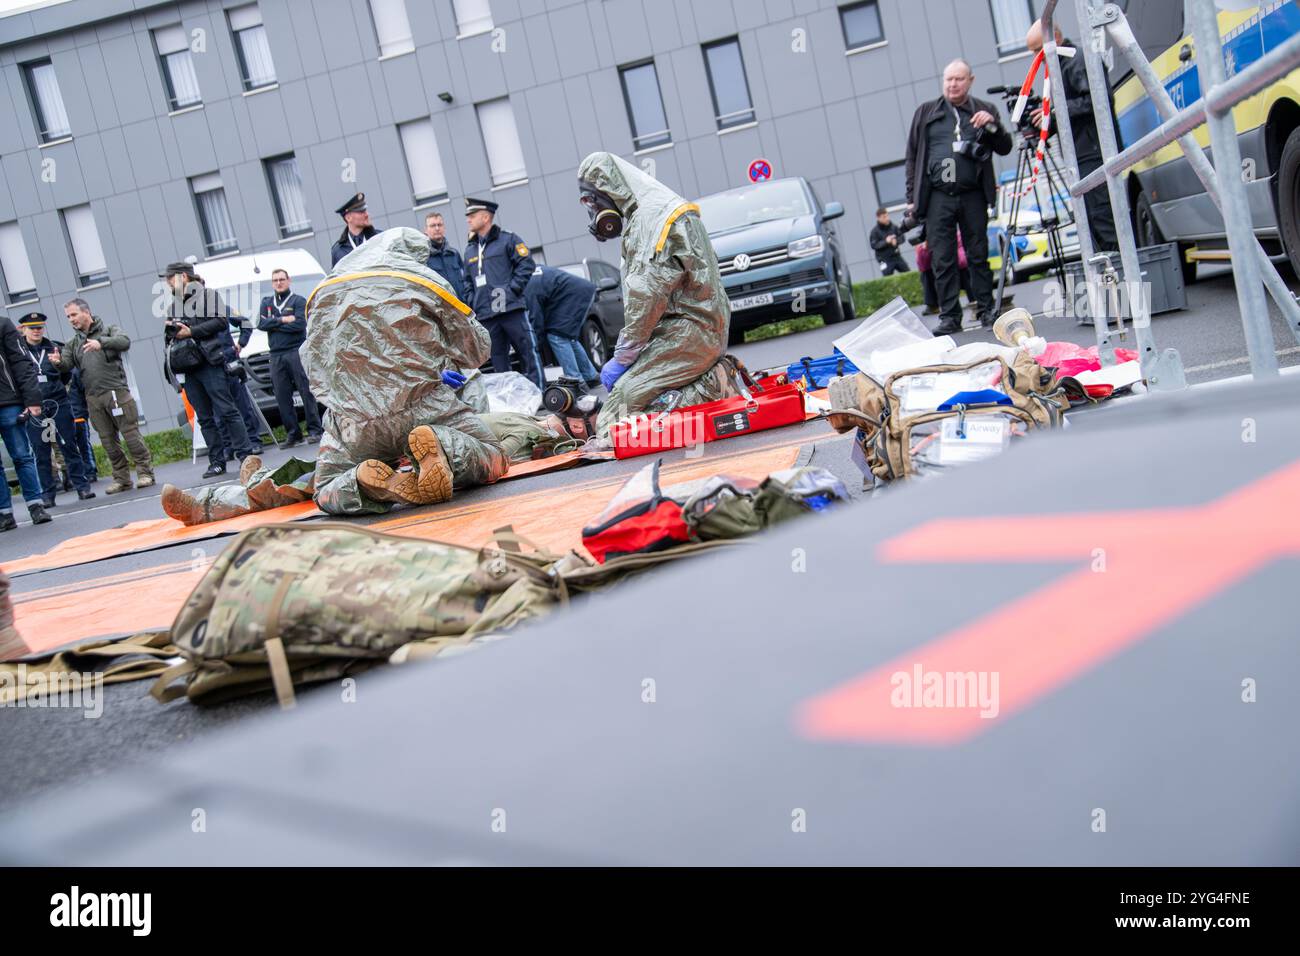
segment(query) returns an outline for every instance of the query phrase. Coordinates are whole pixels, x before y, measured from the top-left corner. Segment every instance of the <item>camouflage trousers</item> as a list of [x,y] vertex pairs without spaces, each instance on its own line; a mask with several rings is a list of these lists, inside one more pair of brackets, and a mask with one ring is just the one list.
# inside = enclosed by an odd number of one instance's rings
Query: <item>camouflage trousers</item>
[[396,410],[380,418],[365,420],[341,418],[328,411],[316,467],[314,498],[319,509],[331,514],[386,513],[393,504],[372,500],[362,492],[357,481],[357,469],[364,460],[376,459],[392,466],[401,458],[409,455],[408,435],[416,426],[427,425],[433,429],[451,468],[453,489],[495,482],[508,471],[509,461],[493,431],[467,406],[462,405],[448,413],[445,407],[429,408],[414,407]]
[[671,357],[658,354],[653,341],[623,376],[619,378],[599,414],[596,431],[599,438],[608,438],[611,426],[620,419],[646,412],[664,392],[676,390],[681,392],[680,407],[714,401],[731,396],[735,391],[729,381],[725,364],[720,361],[699,377],[684,384],[676,384],[664,374],[664,366],[671,366]]
[[190,491],[189,496],[193,502],[188,515],[177,515],[187,526],[216,521],[312,499],[314,487],[314,463],[292,457],[288,462],[274,469],[265,467],[256,469],[243,484],[229,483],[205,486]]

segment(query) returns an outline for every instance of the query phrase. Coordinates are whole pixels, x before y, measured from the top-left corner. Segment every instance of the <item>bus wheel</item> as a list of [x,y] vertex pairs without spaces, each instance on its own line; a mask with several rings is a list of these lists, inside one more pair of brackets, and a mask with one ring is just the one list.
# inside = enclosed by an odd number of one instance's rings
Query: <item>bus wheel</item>
[[1300,276],[1300,127],[1291,133],[1286,142],[1280,159],[1278,179],[1278,217],[1281,236],[1293,270]]

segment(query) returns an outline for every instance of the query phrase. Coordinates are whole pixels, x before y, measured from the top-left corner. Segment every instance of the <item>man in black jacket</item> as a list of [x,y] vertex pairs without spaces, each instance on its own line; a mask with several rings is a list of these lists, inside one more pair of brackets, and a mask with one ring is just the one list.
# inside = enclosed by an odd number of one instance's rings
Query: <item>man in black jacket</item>
[[530,322],[545,335],[565,377],[581,380],[591,389],[600,384],[599,372],[592,363],[579,338],[597,292],[596,286],[586,279],[561,269],[539,265],[525,289],[525,300]]
[[996,185],[991,153],[1007,155],[1013,147],[1012,133],[997,120],[995,105],[970,96],[974,76],[968,63],[955,59],[944,71],[942,97],[919,106],[913,118],[908,141],[906,164],[907,196],[916,218],[924,220],[932,256],[932,266],[941,307],[941,321],[935,335],[956,333],[961,327],[960,281],[958,268],[957,231],[960,226],[970,268],[977,310],[982,325],[989,328],[994,322],[993,280],[988,264],[988,207],[996,201]]
[[[1093,106],[1086,62],[1082,52],[1078,51],[1072,58],[1061,56],[1062,83],[1065,91],[1067,111],[1074,140],[1079,179],[1085,177],[1102,165],[1103,159]],[[1115,222],[1107,188],[1103,186],[1085,193],[1085,207],[1095,251],[1116,251],[1118,246]],[[1043,47],[1041,21],[1035,21],[1028,34],[1026,43],[1030,51],[1035,53]],[[1075,47],[1056,27],[1055,32],[1057,46]],[[1030,115],[1035,125],[1041,125],[1042,111],[1041,106]],[[1121,143],[1118,127],[1115,126],[1116,143]],[[1111,104],[1112,121],[1115,117],[1113,98]]]
[[[25,417],[41,415],[41,393],[35,369],[20,345],[20,335],[10,319],[0,316],[0,436],[12,459],[22,492],[34,524],[43,524],[52,520],[42,506],[43,492],[25,425]],[[17,525],[12,513],[12,499],[8,484],[0,475],[0,531],[13,530]]]
[[871,231],[869,241],[882,270],[882,276],[888,276],[895,273],[905,273],[911,271],[901,254],[901,245],[904,240],[904,233],[897,225],[893,224],[887,208],[881,207],[876,212],[876,224]]
[[346,223],[345,227],[336,243],[331,248],[331,269],[345,256],[379,233],[370,220],[364,193],[357,193],[336,210]]
[[467,282],[475,317],[489,332],[491,340],[491,359],[494,372],[510,371],[510,346],[520,355],[524,376],[544,388],[541,363],[531,327],[525,316],[524,290],[535,271],[535,264],[528,247],[518,235],[503,229],[493,221],[499,204],[488,200],[466,198],[466,216],[470,235],[464,256]]
[[446,240],[445,222],[441,213],[431,212],[425,218],[425,233],[430,243],[431,252],[427,261],[427,266],[448,281],[459,299],[466,304],[471,304],[471,295],[465,273],[464,263],[461,253]]
[[310,389],[308,379],[298,350],[306,338],[307,324],[305,312],[306,299],[291,291],[289,275],[284,269],[275,269],[272,274],[273,295],[263,298],[259,307],[257,327],[268,335],[272,385],[286,437],[283,448],[294,447],[303,440],[293,399],[295,389],[301,397],[307,424],[307,440],[313,444],[320,440],[322,429],[316,401]]
[[81,501],[97,497],[89,485],[76,439],[71,400],[66,386],[71,378],[71,371],[62,369],[52,357],[60,354],[63,343],[52,341],[45,336],[47,320],[43,313],[34,312],[23,316],[19,323],[23,337],[22,347],[36,371],[38,384],[42,394],[42,415],[28,417],[27,427],[43,492],[43,503],[46,508],[55,507],[59,482],[51,461],[53,446],[57,445],[63,456],[70,477]]
[[[226,343],[230,342],[229,313],[216,292],[206,288],[191,264],[175,261],[159,276],[165,278],[172,291],[165,328],[165,347],[169,370],[194,409],[209,453],[209,467],[202,477],[207,478],[225,474],[226,466],[223,442],[216,426],[216,419],[222,420],[236,458],[241,461],[252,452],[247,431],[231,389],[227,365]],[[199,348],[184,344],[191,339]]]

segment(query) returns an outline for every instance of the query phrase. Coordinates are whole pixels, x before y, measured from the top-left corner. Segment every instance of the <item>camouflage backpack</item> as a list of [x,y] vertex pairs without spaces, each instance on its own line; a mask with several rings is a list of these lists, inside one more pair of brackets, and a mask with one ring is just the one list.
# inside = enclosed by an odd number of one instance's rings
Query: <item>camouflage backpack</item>
[[[828,422],[840,433],[855,429],[860,465],[879,482],[932,474],[992,454],[1034,429],[1058,426],[1069,401],[1052,376],[1023,351],[1009,364],[997,355],[961,365],[934,365],[898,371],[887,378],[883,385],[862,372],[830,381]],[[973,396],[969,401],[951,402],[954,397]],[[988,389],[1003,393],[993,401]]]
[[434,655],[537,618],[567,602],[571,593],[598,590],[642,568],[710,547],[704,544],[598,567],[575,552],[560,557],[534,548],[508,528],[498,531],[493,545],[479,549],[386,534],[349,523],[270,524],[240,533],[210,567],[176,617],[168,637],[183,660],[160,675],[151,692],[161,703],[186,695],[193,702],[212,703],[272,688],[285,708],[294,702],[293,686],[341,678],[381,663]]

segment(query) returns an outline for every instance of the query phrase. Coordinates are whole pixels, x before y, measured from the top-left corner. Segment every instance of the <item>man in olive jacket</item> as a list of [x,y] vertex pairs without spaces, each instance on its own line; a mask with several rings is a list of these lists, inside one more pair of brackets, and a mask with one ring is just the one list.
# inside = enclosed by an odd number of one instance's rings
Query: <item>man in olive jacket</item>
[[53,359],[63,371],[79,370],[91,422],[110,460],[113,472],[113,481],[105,490],[106,494],[114,494],[132,489],[131,464],[122,448],[125,443],[138,474],[137,487],[144,488],[153,486],[155,482],[150,454],[140,434],[137,405],[130,391],[122,356],[130,347],[130,339],[121,328],[93,316],[85,299],[76,298],[65,304],[65,314],[76,333]]

